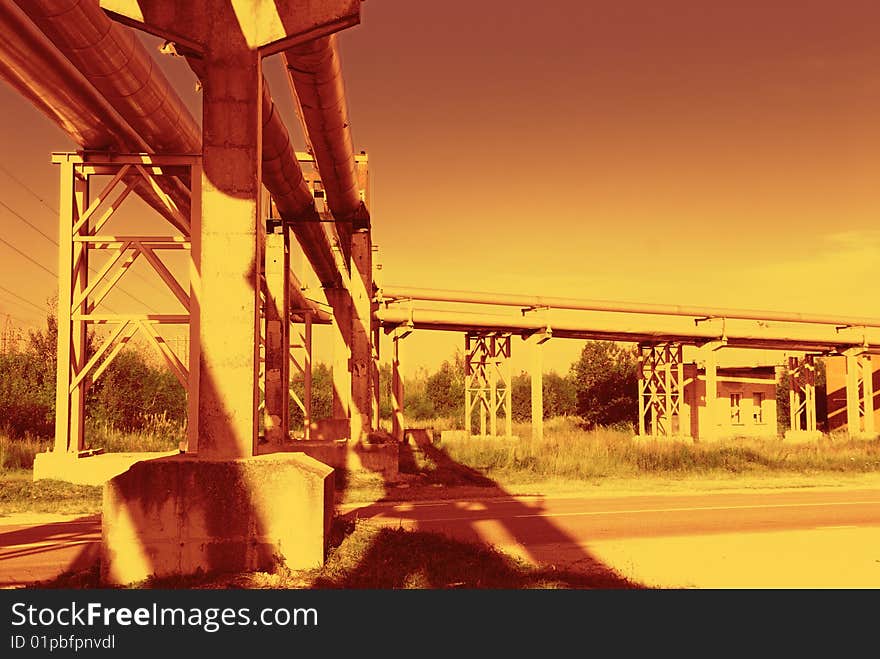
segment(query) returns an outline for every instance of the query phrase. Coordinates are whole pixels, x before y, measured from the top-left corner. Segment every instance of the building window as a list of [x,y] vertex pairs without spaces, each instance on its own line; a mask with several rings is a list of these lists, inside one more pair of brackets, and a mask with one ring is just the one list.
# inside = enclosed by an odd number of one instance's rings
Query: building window
[[730,393],[730,403],[731,423],[735,425],[742,425],[741,414],[741,403],[742,393]]
[[763,413],[764,393],[760,392],[753,392],[753,416],[755,424],[764,424]]

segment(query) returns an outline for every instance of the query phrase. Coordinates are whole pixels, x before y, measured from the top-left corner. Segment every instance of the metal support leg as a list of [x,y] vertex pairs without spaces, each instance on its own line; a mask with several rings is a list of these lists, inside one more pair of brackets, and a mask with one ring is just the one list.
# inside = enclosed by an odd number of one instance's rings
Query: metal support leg
[[403,381],[400,371],[400,358],[399,348],[400,339],[396,334],[393,338],[392,379],[391,388],[392,410],[392,435],[398,441],[402,442],[404,439],[404,394]]
[[530,376],[531,382],[531,414],[532,438],[537,441],[542,440],[544,434],[543,419],[543,344],[538,336],[536,336],[532,338],[532,353],[531,372]]
[[861,431],[859,407],[859,387],[858,383],[859,375],[859,357],[855,355],[846,355],[846,388],[847,410],[847,426],[850,437],[857,437]]

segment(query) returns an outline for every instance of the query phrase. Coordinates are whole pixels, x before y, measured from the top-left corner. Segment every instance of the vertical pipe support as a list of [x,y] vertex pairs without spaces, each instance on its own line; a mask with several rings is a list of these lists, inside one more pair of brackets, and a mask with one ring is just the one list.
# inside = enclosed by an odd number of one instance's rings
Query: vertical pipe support
[[393,338],[392,375],[391,392],[392,414],[392,435],[398,442],[402,442],[404,439],[405,422],[404,417],[404,395],[403,380],[400,371],[400,345],[401,338],[396,333]]
[[532,357],[530,378],[531,382],[531,422],[532,438],[537,441],[542,440],[544,435],[543,418],[543,342],[540,335],[532,335],[531,342]]
[[861,430],[859,403],[859,356],[849,353],[846,357],[846,389],[847,411],[847,426],[850,437],[855,437],[859,435]]
[[876,430],[875,426],[874,403],[873,372],[872,355],[864,355],[862,359],[862,381],[864,421],[864,433],[870,437],[874,437]]
[[[74,310],[82,315],[90,311],[86,298],[77,309],[73,309],[74,298],[81,294],[88,286],[88,248],[86,243],[73,243],[73,227],[89,205],[88,178],[80,176],[71,160],[64,160],[61,164],[61,182],[59,212],[59,288],[57,312],[56,377],[56,410],[54,451],[58,453],[76,453],[84,449],[85,396],[88,378],[81,379],[77,385],[71,387],[74,378],[86,364],[86,345],[87,331],[85,321],[73,319]],[[88,232],[88,222],[80,231]]]

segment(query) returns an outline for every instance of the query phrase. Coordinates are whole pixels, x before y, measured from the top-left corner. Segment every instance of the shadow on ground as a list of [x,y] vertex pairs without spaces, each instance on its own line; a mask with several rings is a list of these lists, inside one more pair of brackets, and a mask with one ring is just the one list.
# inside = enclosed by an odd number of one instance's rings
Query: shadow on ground
[[[133,585],[138,588],[194,588],[443,589],[451,588],[518,589],[528,588],[599,589],[632,589],[645,587],[622,576],[581,547],[582,538],[573,538],[541,514],[544,509],[540,500],[527,504],[514,498],[494,481],[472,468],[454,461],[444,450],[428,442],[416,447],[406,443],[400,445],[400,472],[407,487],[401,490],[400,483],[385,483],[384,494],[376,502],[346,511],[335,518],[326,564],[322,568],[311,571],[214,575],[196,575],[153,580]],[[66,573],[55,579],[31,585],[38,588],[100,588],[95,548],[85,548]],[[372,519],[409,495],[421,502],[437,494],[431,505],[438,518],[457,518],[455,525],[442,532],[404,512],[394,512],[397,525]],[[519,558],[486,544],[495,537],[485,532],[488,523],[521,549]],[[354,476],[349,473],[338,473],[336,483],[342,495]],[[566,547],[564,565],[558,559],[559,547]]]

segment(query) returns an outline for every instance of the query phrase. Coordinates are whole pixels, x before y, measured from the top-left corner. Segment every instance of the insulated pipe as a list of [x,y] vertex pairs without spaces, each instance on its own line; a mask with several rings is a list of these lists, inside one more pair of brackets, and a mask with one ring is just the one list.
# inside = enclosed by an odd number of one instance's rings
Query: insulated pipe
[[636,342],[660,342],[673,341],[696,345],[724,337],[728,346],[737,347],[828,352],[855,346],[864,347],[867,352],[880,352],[880,335],[871,337],[859,336],[848,339],[832,329],[815,327],[799,328],[760,325],[753,321],[740,321],[726,322],[723,328],[707,323],[696,325],[686,319],[631,318],[624,320],[605,314],[587,319],[548,320],[539,316],[523,317],[421,308],[411,309],[401,308],[381,309],[376,312],[376,317],[385,327],[410,326],[415,329],[429,329],[453,331],[497,331],[527,334],[546,331],[558,338],[597,339]]
[[116,24],[102,11],[97,1],[73,0],[15,0],[19,5],[59,49],[149,144],[153,152],[183,154],[199,153],[201,149],[200,129],[195,120],[132,30]]
[[294,46],[283,53],[288,74],[303,120],[327,197],[327,203],[334,218],[347,254],[353,225],[369,226],[369,214],[359,195],[357,173],[347,108],[343,75],[335,34]]
[[339,279],[339,272],[331,246],[332,234],[328,236],[315,208],[314,199],[305,181],[290,140],[288,131],[271,98],[268,85],[263,84],[263,152],[262,161],[263,181],[270,192],[280,215],[291,228],[307,257],[321,284],[328,287],[337,286]]
[[[74,66],[11,0],[0,0],[0,29],[5,37],[0,42],[0,76],[21,93],[53,121],[81,147],[90,150],[113,150],[125,152],[150,152],[149,146],[114,108],[95,89]],[[136,192],[149,204],[172,222],[177,222],[146,181],[138,175],[130,179]],[[175,185],[176,194],[172,195],[182,213],[189,216],[189,192]]]
[[[86,77],[126,119],[151,147],[150,151],[180,153],[201,153],[201,139],[199,126],[132,30],[115,23],[101,10],[98,3],[81,0],[16,0],[45,33]],[[323,285],[337,285],[339,276],[331,246],[314,210],[314,201],[304,181],[285,127],[274,107],[268,89],[264,84],[263,104],[264,124],[263,150],[264,182],[275,200],[282,217],[290,223]],[[189,57],[191,65],[198,75],[197,62]]]
[[400,299],[457,303],[468,303],[529,308],[545,308],[565,310],[598,311],[677,316],[685,316],[693,318],[724,318],[748,320],[790,322],[834,325],[842,327],[865,327],[880,328],[880,318],[814,315],[795,312],[783,312],[655,304],[523,295],[393,286],[383,286],[379,293],[382,300],[396,300]]

